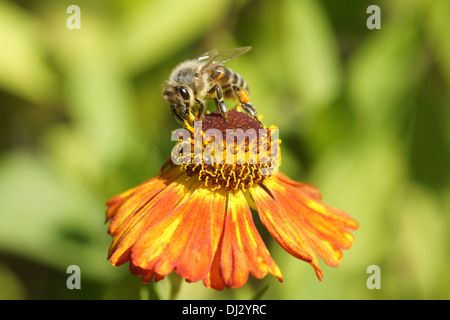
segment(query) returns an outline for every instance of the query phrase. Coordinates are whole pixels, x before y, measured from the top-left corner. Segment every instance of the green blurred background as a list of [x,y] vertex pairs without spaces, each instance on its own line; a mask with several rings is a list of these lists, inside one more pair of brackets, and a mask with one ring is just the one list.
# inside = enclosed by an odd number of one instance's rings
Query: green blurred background
[[[249,299],[268,285],[264,299],[450,299],[450,241],[449,237],[450,213],[450,0],[345,1],[318,0],[224,0],[220,1],[130,0],[65,1],[61,0],[2,0],[0,9],[0,299],[110,299],[169,298],[171,279],[142,286],[139,278],[130,274],[127,266],[114,267],[105,259],[111,239],[104,224],[105,200],[156,175],[172,149],[171,131],[178,127],[161,95],[162,84],[176,64],[213,48],[224,49],[247,45],[253,46],[252,51],[226,64],[242,75],[250,85],[253,102],[264,116],[263,123],[278,125],[283,150],[282,171],[294,179],[314,184],[323,192],[324,202],[347,212],[360,223],[353,248],[345,252],[340,268],[323,267],[324,281],[318,282],[311,266],[290,256],[267,236],[266,242],[285,279],[282,285],[271,275],[262,280],[250,279],[243,288],[219,292],[207,289],[200,283],[181,285],[178,299]],[[375,3],[381,7],[381,30],[368,30],[366,7]],[[68,265],[78,265],[81,269],[81,290],[69,290],[66,286]],[[81,29],[69,30],[66,25],[68,5],[81,7]],[[366,284],[370,264],[381,267],[381,289],[368,290]]]

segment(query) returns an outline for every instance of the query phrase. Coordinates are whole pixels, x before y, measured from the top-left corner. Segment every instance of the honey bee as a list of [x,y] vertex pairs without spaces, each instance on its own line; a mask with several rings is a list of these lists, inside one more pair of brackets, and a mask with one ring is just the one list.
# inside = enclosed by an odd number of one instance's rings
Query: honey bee
[[184,125],[186,119],[191,125],[194,118],[190,111],[196,111],[197,118],[201,119],[205,111],[205,105],[204,98],[210,98],[215,100],[218,109],[225,120],[228,121],[227,114],[227,108],[223,100],[225,98],[239,101],[242,107],[247,113],[256,118],[257,112],[255,108],[249,99],[249,92],[248,85],[239,74],[221,64],[250,51],[251,47],[241,47],[232,49],[218,52],[214,50],[206,53],[196,59],[184,61],[175,67],[164,87],[163,91],[163,95],[170,105],[172,114],[179,123]]

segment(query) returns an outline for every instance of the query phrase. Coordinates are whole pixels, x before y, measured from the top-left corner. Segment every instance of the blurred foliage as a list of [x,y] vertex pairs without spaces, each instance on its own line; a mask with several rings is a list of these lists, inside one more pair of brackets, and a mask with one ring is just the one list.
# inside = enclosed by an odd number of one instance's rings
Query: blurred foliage
[[[294,179],[314,184],[322,190],[325,202],[347,212],[360,222],[353,249],[346,251],[340,268],[323,267],[326,278],[318,283],[311,266],[292,257],[267,237],[266,242],[284,275],[284,284],[269,276],[262,280],[251,279],[243,288],[218,292],[204,288],[201,283],[182,284],[178,297],[184,299],[249,299],[264,291],[263,298],[274,299],[450,299],[449,256],[450,196],[450,2],[446,0],[339,1],[325,0],[223,0],[219,1],[127,0],[68,1],[64,0],[2,0],[0,7],[0,299],[110,299],[167,298],[170,294],[170,280],[144,286],[126,267],[114,267],[105,259],[111,239],[104,223],[105,200],[156,175],[172,149],[170,131],[178,127],[161,95],[161,86],[175,64],[214,48],[221,49],[251,45],[252,51],[226,64],[242,75],[250,85],[253,101],[263,115],[265,124],[279,126],[283,150],[282,170]],[[73,263],[81,267],[82,290],[68,290],[66,268]],[[368,30],[366,7],[377,3],[381,9],[381,30]],[[366,268],[378,264],[381,269],[381,290],[368,290]],[[81,7],[81,30],[69,30],[66,26],[68,5]]]

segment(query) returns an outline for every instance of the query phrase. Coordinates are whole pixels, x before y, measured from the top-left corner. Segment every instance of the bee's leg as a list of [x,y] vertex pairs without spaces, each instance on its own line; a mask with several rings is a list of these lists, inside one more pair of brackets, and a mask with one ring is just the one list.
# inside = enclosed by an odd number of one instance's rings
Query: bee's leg
[[235,85],[233,85],[233,89],[239,101],[246,112],[255,118],[257,118],[257,113],[256,109],[250,101],[249,97],[248,92],[246,89],[242,89]]
[[190,118],[191,110],[189,103],[186,103],[185,101],[185,108],[184,113],[185,119],[190,123],[188,124],[192,124],[191,117]]
[[181,119],[185,119],[182,124],[184,125],[186,121],[189,125],[191,125],[192,126],[195,120],[195,116],[192,114],[191,109],[191,108],[188,102],[185,102],[185,104],[184,108],[177,107],[173,107],[174,111],[177,112],[178,115],[177,120]]
[[241,104],[245,111],[253,117],[257,118],[257,112],[254,106],[249,102],[247,103],[243,103]]
[[227,111],[226,105],[225,104],[223,100],[223,96],[222,91],[219,85],[215,84],[213,87],[210,91],[210,95],[211,93],[213,95],[216,102],[218,108],[226,122],[228,122]]
[[196,103],[199,105],[198,116],[201,120],[203,118],[205,109],[205,105],[201,100],[195,99]]
[[[173,106],[171,106],[171,112],[175,119],[183,126],[185,126],[185,122],[184,118],[180,115],[177,108]],[[188,120],[189,122],[189,117]]]

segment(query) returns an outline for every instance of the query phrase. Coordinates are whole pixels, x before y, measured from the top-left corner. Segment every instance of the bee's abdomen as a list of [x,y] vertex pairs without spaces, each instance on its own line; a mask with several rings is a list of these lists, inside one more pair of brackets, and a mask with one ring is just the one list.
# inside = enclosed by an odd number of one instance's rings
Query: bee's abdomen
[[248,86],[245,80],[238,74],[232,70],[223,66],[219,66],[213,70],[210,75],[210,82],[219,84],[225,97],[230,98],[236,98],[234,91],[232,87],[234,85],[240,88],[240,89],[244,89],[248,91]]

